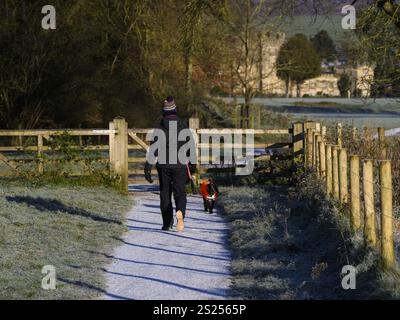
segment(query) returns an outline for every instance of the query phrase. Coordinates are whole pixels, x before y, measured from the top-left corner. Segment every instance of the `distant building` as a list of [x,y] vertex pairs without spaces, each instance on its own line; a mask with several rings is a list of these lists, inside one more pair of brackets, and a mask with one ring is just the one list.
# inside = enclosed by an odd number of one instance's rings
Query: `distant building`
[[[374,72],[373,68],[368,66],[362,65],[356,67],[348,66],[344,60],[331,63],[323,63],[321,67],[322,71],[321,75],[315,78],[305,81],[301,86],[301,96],[340,96],[340,92],[337,84],[341,74],[346,73],[350,76],[352,86],[349,95],[366,97],[370,96],[371,88]],[[258,48],[259,54],[258,60],[252,68],[252,86],[260,93],[273,96],[284,96],[286,92],[285,82],[278,78],[276,70],[276,64],[280,48],[284,43],[287,36],[283,33],[267,33],[262,36],[260,43],[262,48]],[[289,93],[291,97],[296,97],[296,84],[291,84],[289,88]],[[239,92],[240,88],[235,88],[235,92]]]

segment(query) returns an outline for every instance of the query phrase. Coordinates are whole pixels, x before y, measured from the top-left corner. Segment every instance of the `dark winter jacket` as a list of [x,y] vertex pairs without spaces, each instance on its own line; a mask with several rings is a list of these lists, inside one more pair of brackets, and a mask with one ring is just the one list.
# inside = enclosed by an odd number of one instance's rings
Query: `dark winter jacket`
[[[166,154],[166,160],[164,164],[160,158],[158,159],[157,164],[157,168],[173,168],[186,167],[187,163],[181,163],[177,155],[177,163],[171,163],[169,156],[170,148],[174,148],[174,152],[178,155],[182,147],[189,141],[189,137],[186,138],[186,141],[179,141],[179,139],[175,145],[170,145],[170,133],[169,128],[171,123],[175,122],[177,129],[177,138],[182,130],[189,128],[184,121],[180,119],[177,115],[173,114],[163,117],[157,129],[161,129],[165,134],[166,139],[165,144],[160,147]],[[190,164],[190,168],[192,172],[195,171],[194,164]],[[188,157],[190,154],[190,150],[186,147],[186,153]],[[151,146],[157,141],[156,137],[155,140],[151,142]],[[191,136],[192,140],[194,144],[194,138],[195,137]],[[161,151],[160,149],[156,154],[157,156]]]

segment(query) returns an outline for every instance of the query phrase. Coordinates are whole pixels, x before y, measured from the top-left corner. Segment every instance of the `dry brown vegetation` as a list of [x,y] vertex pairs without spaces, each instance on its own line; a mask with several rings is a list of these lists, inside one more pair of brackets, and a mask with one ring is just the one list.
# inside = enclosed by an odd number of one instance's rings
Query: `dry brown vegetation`
[[[350,127],[343,127],[343,147],[347,149],[349,155],[359,155],[361,160],[368,159],[374,160],[375,191],[379,191],[378,165],[380,160],[391,160],[393,181],[394,211],[396,217],[400,219],[400,137],[385,137],[384,145],[379,143],[377,129],[365,128],[362,133],[359,130],[355,131]],[[328,128],[327,137],[326,136],[328,143],[336,144],[337,134],[333,127],[330,128]],[[383,150],[386,150],[386,156],[383,155]]]

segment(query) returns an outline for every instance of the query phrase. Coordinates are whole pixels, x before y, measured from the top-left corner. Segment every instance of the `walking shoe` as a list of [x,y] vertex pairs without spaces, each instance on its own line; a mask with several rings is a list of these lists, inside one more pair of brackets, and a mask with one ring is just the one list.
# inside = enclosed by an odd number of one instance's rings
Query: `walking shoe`
[[163,227],[161,229],[164,231],[168,231],[173,228],[173,217],[168,225],[163,225]]
[[182,211],[178,210],[176,213],[177,222],[176,229],[179,233],[179,231],[183,231],[184,228],[183,215]]

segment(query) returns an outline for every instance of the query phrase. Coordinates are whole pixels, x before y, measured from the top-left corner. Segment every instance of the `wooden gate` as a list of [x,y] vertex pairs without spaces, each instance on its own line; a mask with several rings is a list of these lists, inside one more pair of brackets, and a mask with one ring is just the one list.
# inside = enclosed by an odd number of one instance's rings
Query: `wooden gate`
[[[102,157],[99,161],[106,162],[109,166],[111,174],[119,177],[121,182],[121,189],[127,191],[129,184],[148,184],[144,177],[144,166],[148,144],[145,136],[153,129],[129,129],[124,118],[115,118],[109,125],[109,129],[71,129],[49,130],[0,130],[0,176],[11,176],[20,175],[22,170],[36,170],[40,173],[46,172],[46,166],[42,160],[42,156],[50,150],[50,143],[54,137],[66,134],[76,138],[78,143],[72,148],[90,150],[96,150],[101,153]],[[221,170],[218,166],[211,167],[203,164],[206,159],[213,160],[211,156],[204,156],[204,148],[211,148],[218,147],[204,141],[204,137],[214,134],[222,134],[226,133],[245,136],[252,133],[255,137],[254,143],[248,147],[265,150],[287,150],[297,156],[304,154],[304,124],[294,124],[293,128],[273,129],[211,129],[199,128],[199,119],[193,118],[189,120],[189,125],[196,140],[196,146],[198,170],[197,177],[205,173]],[[255,161],[267,160],[271,158],[271,154],[257,155]],[[83,171],[68,172],[68,176],[77,176],[91,173]],[[221,148],[225,146],[236,149],[235,143],[228,145],[223,143],[217,146]],[[84,145],[88,138],[92,140],[90,145]],[[152,174],[156,177],[156,171],[154,167]],[[50,161],[59,161],[56,156]]]

